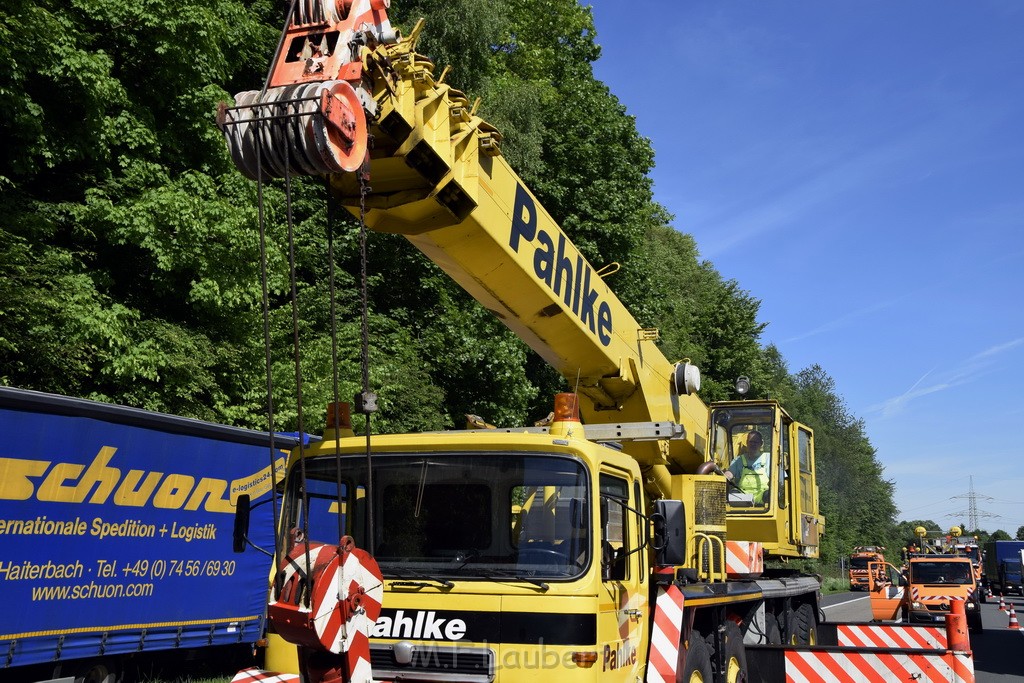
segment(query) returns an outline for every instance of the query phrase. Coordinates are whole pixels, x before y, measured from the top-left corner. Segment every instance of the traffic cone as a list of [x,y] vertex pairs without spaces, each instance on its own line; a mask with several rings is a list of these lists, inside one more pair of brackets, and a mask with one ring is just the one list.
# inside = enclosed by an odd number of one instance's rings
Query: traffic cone
[[1009,611],[1009,621],[1008,628],[1011,629],[1020,630],[1021,627],[1016,616],[1013,604],[1011,604]]
[[998,609],[1005,612],[1006,611],[1006,607],[1002,593],[1000,595],[999,601],[999,605]]

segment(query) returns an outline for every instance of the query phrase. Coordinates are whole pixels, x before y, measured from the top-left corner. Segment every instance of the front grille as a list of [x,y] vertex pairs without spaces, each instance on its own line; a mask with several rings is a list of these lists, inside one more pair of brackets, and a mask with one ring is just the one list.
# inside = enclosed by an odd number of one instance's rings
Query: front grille
[[703,531],[705,527],[711,527],[715,529],[724,529],[726,525],[726,485],[724,481],[696,481],[695,486],[694,519],[696,529]]
[[374,679],[381,680],[424,681],[456,680],[471,683],[490,683],[494,678],[494,653],[491,649],[476,647],[445,647],[433,645],[415,645],[405,641],[391,645],[371,645],[371,661]]
[[925,604],[926,609],[930,611],[943,612],[949,612],[949,603],[940,603],[938,604]]

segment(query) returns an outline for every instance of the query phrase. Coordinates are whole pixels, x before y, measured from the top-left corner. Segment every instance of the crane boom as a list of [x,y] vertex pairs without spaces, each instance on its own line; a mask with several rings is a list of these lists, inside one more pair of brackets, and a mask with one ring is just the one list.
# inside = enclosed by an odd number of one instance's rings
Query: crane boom
[[[499,137],[492,127],[473,113],[464,95],[432,77],[432,64],[413,52],[409,42],[396,46],[382,46],[366,59],[372,64],[397,64],[400,79],[379,82],[380,122],[370,126],[375,142],[369,165],[372,191],[366,198],[366,223],[371,229],[402,234],[550,364],[583,396],[581,411],[586,423],[673,422],[683,425],[685,438],[673,441],[667,453],[648,443],[635,449],[635,456],[646,465],[668,465],[691,470],[704,461],[707,408],[695,394],[674,390],[684,384],[686,366],[669,362],[655,344],[656,332],[641,327],[592,266],[577,249],[498,152]],[[359,214],[360,189],[354,176],[331,176],[332,188],[353,213]]]
[[[286,30],[269,83],[276,89],[239,93],[235,101],[244,104],[220,116],[236,165],[251,178],[313,173],[327,176],[335,198],[375,231],[402,234],[567,379],[581,397],[581,415],[589,425],[649,422],[679,425],[672,440],[635,441],[624,447],[645,469],[653,487],[668,496],[670,472],[692,472],[706,460],[707,407],[696,394],[700,373],[689,362],[671,363],[656,346],[657,332],[640,325],[500,155],[500,133],[480,117],[465,95],[433,75],[434,65],[415,50],[421,23],[405,39],[391,29],[383,14],[354,4],[348,16],[332,27],[315,23]],[[301,72],[302,55],[323,52],[333,43],[334,53]],[[338,55],[343,44],[361,45],[346,63]],[[372,188],[366,192],[360,175],[368,172]]]

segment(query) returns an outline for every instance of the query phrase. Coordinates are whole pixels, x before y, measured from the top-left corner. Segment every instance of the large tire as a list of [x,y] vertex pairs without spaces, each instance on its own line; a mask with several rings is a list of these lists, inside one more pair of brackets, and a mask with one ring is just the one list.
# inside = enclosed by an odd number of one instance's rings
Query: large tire
[[777,617],[772,613],[766,611],[765,616],[765,635],[766,643],[770,645],[781,645],[783,642],[782,634]]
[[814,645],[817,641],[816,622],[813,608],[810,603],[803,603],[795,610],[789,613],[786,622],[785,642],[790,645]]
[[721,679],[726,683],[746,683],[748,671],[743,636],[738,625],[731,621],[726,621],[722,638],[723,654],[723,675]]
[[691,635],[687,646],[683,653],[685,657],[684,667],[682,667],[683,675],[680,680],[684,683],[710,683],[714,680],[712,676],[710,649],[698,632],[694,631]]

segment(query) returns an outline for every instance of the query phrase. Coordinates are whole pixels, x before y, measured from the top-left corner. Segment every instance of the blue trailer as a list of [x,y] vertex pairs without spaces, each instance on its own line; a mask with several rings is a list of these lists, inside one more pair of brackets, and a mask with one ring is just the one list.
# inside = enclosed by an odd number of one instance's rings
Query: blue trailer
[[987,583],[994,595],[1014,593],[1024,596],[1024,580],[1022,580],[1022,561],[1024,561],[1024,541],[1004,540],[1006,541],[989,541],[985,546],[984,569]]
[[232,553],[235,500],[244,493],[252,500],[252,543],[273,549],[273,506],[272,482],[282,479],[288,451],[297,439],[135,409],[31,391],[0,387],[0,577],[0,680],[112,680],[122,666],[158,652],[185,659],[243,649],[251,655],[254,643],[264,635],[265,604],[271,558],[252,549],[240,554]]

